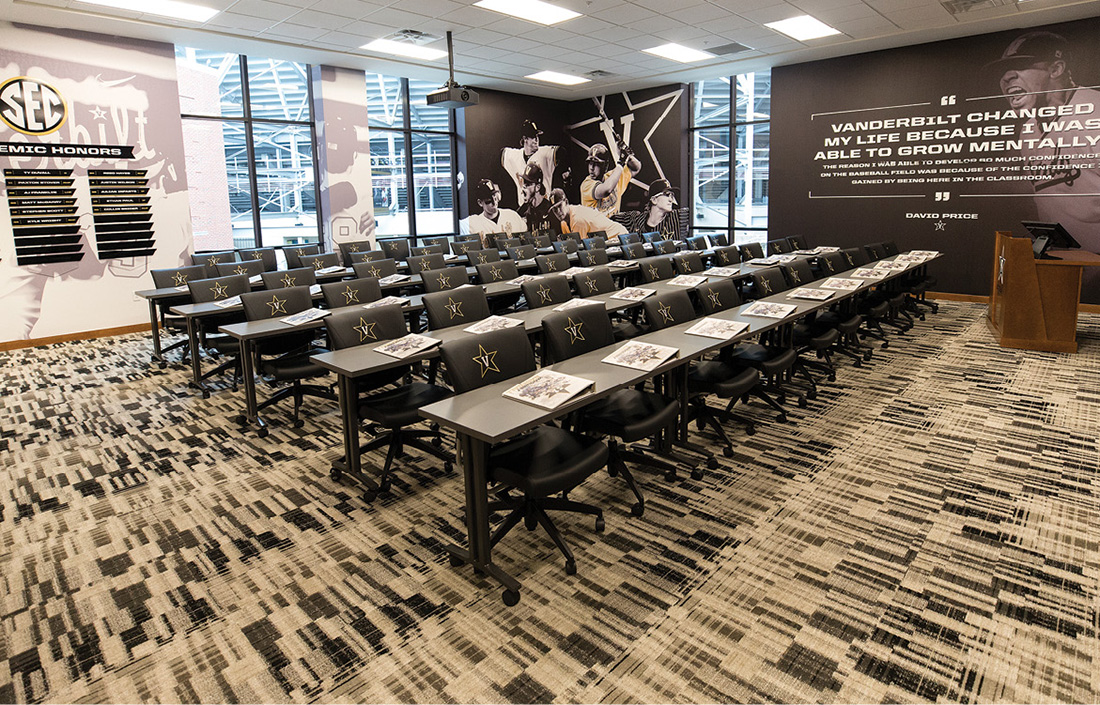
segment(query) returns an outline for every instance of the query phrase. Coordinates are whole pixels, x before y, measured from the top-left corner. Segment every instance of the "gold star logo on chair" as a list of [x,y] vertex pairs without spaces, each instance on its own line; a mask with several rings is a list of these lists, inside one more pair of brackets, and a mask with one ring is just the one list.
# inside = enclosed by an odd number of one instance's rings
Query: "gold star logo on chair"
[[176,272],[173,278],[174,284],[177,286],[184,286],[187,282],[187,275],[182,272]]
[[481,379],[490,371],[501,372],[495,363],[495,357],[498,351],[488,351],[479,343],[479,348],[478,355],[473,358],[473,361],[477,362],[481,369]]
[[381,270],[376,266],[372,266],[369,271],[374,278],[381,278]]
[[708,293],[708,298],[712,306],[717,310],[721,305],[720,295],[718,291],[712,291]]
[[487,256],[483,253],[479,253],[478,258],[478,263],[481,264],[487,263]]
[[853,257],[849,254],[848,253],[844,253],[846,259],[850,266],[854,267],[855,266],[855,262]]
[[590,279],[585,280],[585,283],[588,287],[590,293],[594,293],[598,291],[598,286],[596,280],[590,278]]
[[271,309],[270,315],[274,316],[279,313],[286,314],[286,312],[284,305],[287,301],[278,299],[277,295],[273,295],[273,299],[267,303]]
[[540,297],[540,303],[549,303],[552,301],[551,290],[548,288],[540,284],[540,285],[537,291]]
[[350,247],[348,251],[352,253],[355,253],[360,252],[359,246],[357,244],[350,246]]
[[826,259],[823,261],[826,267],[829,271],[830,273],[834,273],[835,271],[832,262]]
[[456,317],[464,317],[464,315],[461,311],[462,302],[456,302],[452,297],[448,297],[448,302],[445,306],[449,313],[452,320]]
[[550,271],[557,271],[556,268],[556,262],[553,260],[547,260],[547,270]]
[[580,329],[584,325],[583,321],[574,322],[570,316],[567,319],[568,325],[564,329],[570,336],[570,344],[573,344],[579,340],[584,341],[585,339]]
[[358,294],[358,290],[354,290],[347,284],[345,291],[342,293],[345,298],[345,305],[348,305],[352,303],[359,303]]
[[215,300],[223,298],[228,298],[228,287],[220,282],[216,282],[211,288],[210,290],[213,294]]
[[722,251],[719,255],[719,259],[722,264],[729,264],[729,258],[728,253]]
[[494,281],[499,280],[503,280],[503,275],[502,268],[496,266],[492,266],[491,271],[492,277]]
[[368,339],[377,340],[377,337],[374,331],[377,324],[376,322],[368,323],[360,316],[359,325],[352,328],[360,334],[359,342],[363,342]]
[[291,277],[288,272],[281,281],[286,288],[293,287],[296,281],[296,277]]
[[659,313],[662,315],[664,322],[675,322],[672,313],[671,308],[667,304],[663,303],[659,306]]
[[790,274],[792,281],[796,284],[800,284],[801,282],[798,272],[790,269]]
[[208,258],[208,264],[211,266],[218,264],[220,260],[220,256],[212,256]]
[[242,266],[244,265],[239,265],[234,271],[235,274],[239,275],[243,275],[247,274],[247,270]]
[[262,260],[262,254],[258,252],[254,252],[256,253],[252,253],[252,259],[255,260]]
[[437,281],[440,287],[444,289],[450,288],[449,279],[449,275],[440,274]]
[[421,268],[420,271],[428,271],[430,268],[430,262],[426,260],[425,260],[420,263]]
[[323,263],[324,265],[323,260],[322,260],[318,258],[313,261],[313,264],[315,268],[315,270],[319,270],[322,269]]
[[650,276],[654,279],[658,279],[660,275],[659,276],[659,271],[657,267],[653,265],[650,265],[649,270]]
[[768,294],[773,293],[772,288],[770,282],[766,279],[761,279],[761,288],[763,293]]
[[297,256],[300,257],[304,255],[304,249],[298,249],[296,252]]

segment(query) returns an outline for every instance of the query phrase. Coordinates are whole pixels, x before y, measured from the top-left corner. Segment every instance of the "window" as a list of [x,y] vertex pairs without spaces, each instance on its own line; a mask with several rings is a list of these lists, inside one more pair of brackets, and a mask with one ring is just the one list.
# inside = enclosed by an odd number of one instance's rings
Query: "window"
[[196,251],[286,245],[320,242],[321,232],[317,217],[318,194],[314,153],[315,138],[308,66],[294,62],[250,57],[178,47],[176,53],[186,158]]
[[697,82],[693,87],[693,123],[692,127],[693,171],[693,215],[692,230],[700,234],[729,233],[736,244],[767,240],[767,220],[770,130],[770,71]]
[[366,82],[375,218],[378,236],[411,236],[416,240],[423,237],[457,232],[457,214],[454,207],[455,194],[454,177],[455,136],[451,109],[426,105],[426,95],[438,89],[438,84],[367,73]]

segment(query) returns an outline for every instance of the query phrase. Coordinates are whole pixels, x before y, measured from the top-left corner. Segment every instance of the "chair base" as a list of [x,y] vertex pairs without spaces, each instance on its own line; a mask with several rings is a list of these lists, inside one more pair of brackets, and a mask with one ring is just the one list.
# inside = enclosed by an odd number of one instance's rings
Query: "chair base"
[[490,502],[487,509],[490,513],[507,509],[511,510],[502,523],[493,533],[490,539],[490,546],[495,547],[522,519],[528,530],[533,530],[536,524],[541,526],[554,543],[565,559],[565,571],[568,576],[576,573],[576,565],[575,558],[569,546],[565,542],[558,528],[550,518],[546,511],[564,511],[595,516],[595,530],[601,533],[605,527],[602,509],[591,505],[557,497],[533,497],[529,496],[513,497],[505,490],[497,501]]
[[[390,478],[392,466],[397,458],[403,455],[406,447],[411,447],[444,462],[444,471],[451,473],[455,459],[454,454],[442,449],[442,436],[438,431],[428,430],[410,430],[406,428],[389,429],[389,430],[361,445],[358,451],[361,455],[387,446],[387,454],[381,471],[378,475],[379,479],[376,487],[370,486],[374,483],[369,483],[363,495],[363,500],[369,503],[374,501],[379,493],[389,492],[391,485]],[[339,479],[339,475],[334,473],[334,479]],[[347,459],[341,456],[341,462]],[[428,443],[424,439],[432,439]],[[362,481],[365,478],[356,478]]]

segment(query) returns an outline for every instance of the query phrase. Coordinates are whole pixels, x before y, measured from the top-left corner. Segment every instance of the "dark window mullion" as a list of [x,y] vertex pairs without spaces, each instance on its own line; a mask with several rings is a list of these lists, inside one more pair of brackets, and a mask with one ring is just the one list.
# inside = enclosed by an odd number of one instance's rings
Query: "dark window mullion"
[[308,121],[311,138],[310,142],[313,147],[312,163],[314,176],[314,185],[313,189],[315,194],[314,209],[317,234],[317,239],[322,251],[325,249],[324,236],[325,226],[320,189],[321,177],[319,162],[321,155],[321,150],[326,149],[326,145],[318,144],[316,125],[314,118],[314,99],[312,87],[312,81],[308,79],[312,74],[311,65],[306,65],[306,79],[308,110]]
[[727,169],[729,177],[727,219],[727,230],[730,243],[734,243],[736,239],[735,227],[736,219],[735,215],[736,209],[736,183],[737,175],[735,170],[736,160],[736,131],[735,122],[737,91],[736,87],[737,81],[734,75],[730,81],[730,103],[728,131],[727,137],[730,147],[727,152]]
[[262,237],[258,189],[258,182],[252,124],[249,86],[247,68],[247,59],[246,55],[240,55],[239,68],[241,75],[241,83],[243,107],[243,117],[245,124],[245,136],[248,159],[248,165],[250,189],[250,198],[252,206],[252,217],[254,228],[254,247],[262,247]]
[[406,197],[408,224],[408,232],[413,245],[419,244],[416,227],[416,211],[414,181],[414,172],[411,132],[411,118],[409,90],[409,83],[407,78],[400,78],[401,96],[403,106],[403,138],[405,149],[405,161]]

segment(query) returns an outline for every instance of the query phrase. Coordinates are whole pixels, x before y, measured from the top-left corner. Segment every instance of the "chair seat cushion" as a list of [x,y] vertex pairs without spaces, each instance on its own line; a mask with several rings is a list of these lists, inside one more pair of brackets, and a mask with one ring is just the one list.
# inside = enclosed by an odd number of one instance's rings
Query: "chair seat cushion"
[[240,340],[228,335],[214,335],[206,337],[205,346],[215,350],[219,353],[227,355],[237,355],[240,351]]
[[574,488],[589,476],[606,465],[608,456],[608,447],[597,439],[567,431],[554,426],[543,425],[520,437],[507,441],[492,448],[488,459],[489,479],[515,488],[532,497],[544,497]]
[[816,325],[796,324],[792,329],[794,344],[798,347],[807,347],[814,350],[824,349],[832,345],[839,339],[840,333],[835,328]]
[[632,389],[623,389],[586,407],[583,414],[582,427],[595,433],[617,437],[628,443],[648,437],[674,423],[679,411],[679,403],[675,400],[667,398],[659,394]]
[[741,396],[751,390],[759,383],[761,373],[753,367],[733,365],[720,361],[704,361],[692,365],[688,377],[688,387],[691,392],[714,394],[723,398],[732,398]]
[[796,351],[792,349],[771,347],[753,343],[738,345],[734,350],[732,359],[735,361],[739,360],[756,368],[765,374],[771,376],[789,368],[793,365],[797,357]]
[[418,411],[420,407],[442,400],[452,395],[451,391],[445,388],[424,382],[415,382],[392,389],[376,393],[360,399],[359,416],[391,429],[411,425],[418,422],[420,418]]
[[312,348],[299,353],[273,358],[264,358],[259,366],[263,375],[273,378],[276,381],[287,381],[298,380],[320,376],[327,374],[328,370],[311,361],[310,356],[328,351],[320,348]]

